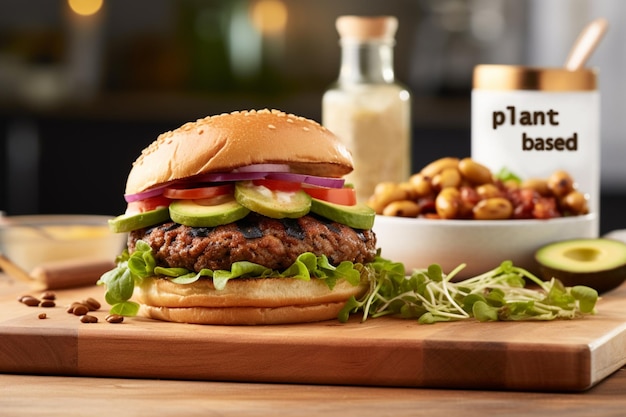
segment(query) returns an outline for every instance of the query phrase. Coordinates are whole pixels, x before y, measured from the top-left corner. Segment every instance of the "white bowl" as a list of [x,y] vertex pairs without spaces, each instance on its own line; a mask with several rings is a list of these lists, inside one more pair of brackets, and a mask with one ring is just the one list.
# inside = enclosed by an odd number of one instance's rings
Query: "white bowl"
[[113,260],[123,250],[126,240],[126,234],[117,234],[110,231],[107,222],[110,216],[90,215],[25,215],[0,217],[0,249],[9,259],[29,272],[42,263],[80,258],[109,259]]
[[534,256],[535,251],[546,244],[561,240],[577,238],[597,238],[597,225],[596,214],[589,215],[540,220],[444,220],[396,217],[377,215],[373,229],[383,258],[404,263],[408,275],[414,269],[426,268],[432,264],[440,264],[444,273],[448,273],[461,264],[467,265],[457,276],[459,278],[468,278],[488,271],[496,267],[506,260],[510,260],[516,265],[537,274],[537,266]]

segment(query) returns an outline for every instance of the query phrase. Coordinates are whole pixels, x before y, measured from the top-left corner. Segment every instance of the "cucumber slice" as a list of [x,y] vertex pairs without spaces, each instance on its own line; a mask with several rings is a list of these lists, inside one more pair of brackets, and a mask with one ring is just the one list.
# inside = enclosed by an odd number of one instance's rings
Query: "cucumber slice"
[[136,214],[123,214],[108,221],[110,230],[116,233],[123,233],[128,232],[161,223],[170,219],[169,211],[167,207],[162,207],[149,211]]
[[238,182],[235,187],[235,197],[238,202],[252,211],[256,212],[265,216],[278,219],[283,218],[296,218],[304,216],[310,211],[311,203],[311,198],[308,194],[301,190],[290,192],[274,191],[262,186],[256,186],[250,182]]
[[375,218],[375,211],[364,203],[358,203],[352,206],[348,206],[336,204],[317,199],[312,199],[311,208],[311,212],[334,221],[356,229],[370,229],[373,227]]
[[192,227],[213,227],[234,222],[243,218],[250,212],[247,208],[241,205],[231,196],[215,205],[208,205],[200,204],[205,200],[177,200],[171,203],[169,209],[170,217],[177,223]]

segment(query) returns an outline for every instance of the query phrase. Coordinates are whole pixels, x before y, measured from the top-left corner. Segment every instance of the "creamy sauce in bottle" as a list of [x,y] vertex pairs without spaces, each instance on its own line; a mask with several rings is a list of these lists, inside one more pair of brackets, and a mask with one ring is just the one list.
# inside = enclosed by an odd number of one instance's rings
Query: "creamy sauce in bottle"
[[358,200],[365,201],[372,195],[376,184],[385,181],[402,182],[408,179],[411,169],[411,99],[409,91],[395,81],[393,65],[394,36],[397,29],[397,20],[392,17],[373,17],[341,16],[337,21],[337,29],[340,35],[342,52],[340,73],[337,82],[325,92],[322,103],[322,124],[337,135],[353,154],[355,169],[345,179],[356,187]]

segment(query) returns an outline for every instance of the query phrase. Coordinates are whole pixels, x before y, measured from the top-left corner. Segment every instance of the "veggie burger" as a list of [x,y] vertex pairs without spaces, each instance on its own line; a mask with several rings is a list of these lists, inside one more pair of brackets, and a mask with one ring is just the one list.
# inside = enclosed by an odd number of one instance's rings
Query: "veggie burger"
[[349,298],[362,296],[369,287],[368,274],[373,273],[372,263],[377,255],[375,235],[372,231],[375,211],[356,201],[355,190],[344,183],[342,177],[353,169],[351,154],[332,133],[314,121],[275,110],[254,110],[213,116],[187,123],[175,130],[162,134],[146,148],[134,163],[128,177],[125,192],[127,211],[109,222],[113,232],[128,233],[127,249],[118,257],[116,267],[102,276],[98,282],[106,287],[105,297],[113,313],[142,316],[168,321],[207,324],[271,324],[319,321],[336,318]]

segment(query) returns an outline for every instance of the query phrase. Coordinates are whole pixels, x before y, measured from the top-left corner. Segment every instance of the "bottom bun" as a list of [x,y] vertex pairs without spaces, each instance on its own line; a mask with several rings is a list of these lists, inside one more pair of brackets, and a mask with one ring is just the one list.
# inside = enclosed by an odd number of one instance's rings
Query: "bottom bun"
[[365,293],[369,284],[364,277],[356,287],[344,280],[338,280],[332,291],[323,280],[313,279],[307,281],[293,278],[272,277],[274,278],[241,278],[230,280],[223,290],[216,290],[211,279],[201,279],[191,284],[177,284],[167,279],[155,278],[146,278],[136,287],[134,297],[141,304],[140,315],[155,319],[176,322],[200,324],[248,325],[263,324],[280,324],[310,322],[335,319],[350,297],[359,297]]
[[196,324],[227,325],[268,325],[312,322],[336,319],[346,302],[342,302],[313,305],[275,307],[271,308],[267,307],[234,307],[220,308],[198,307],[176,308],[141,305],[140,315],[154,319],[173,322]]

